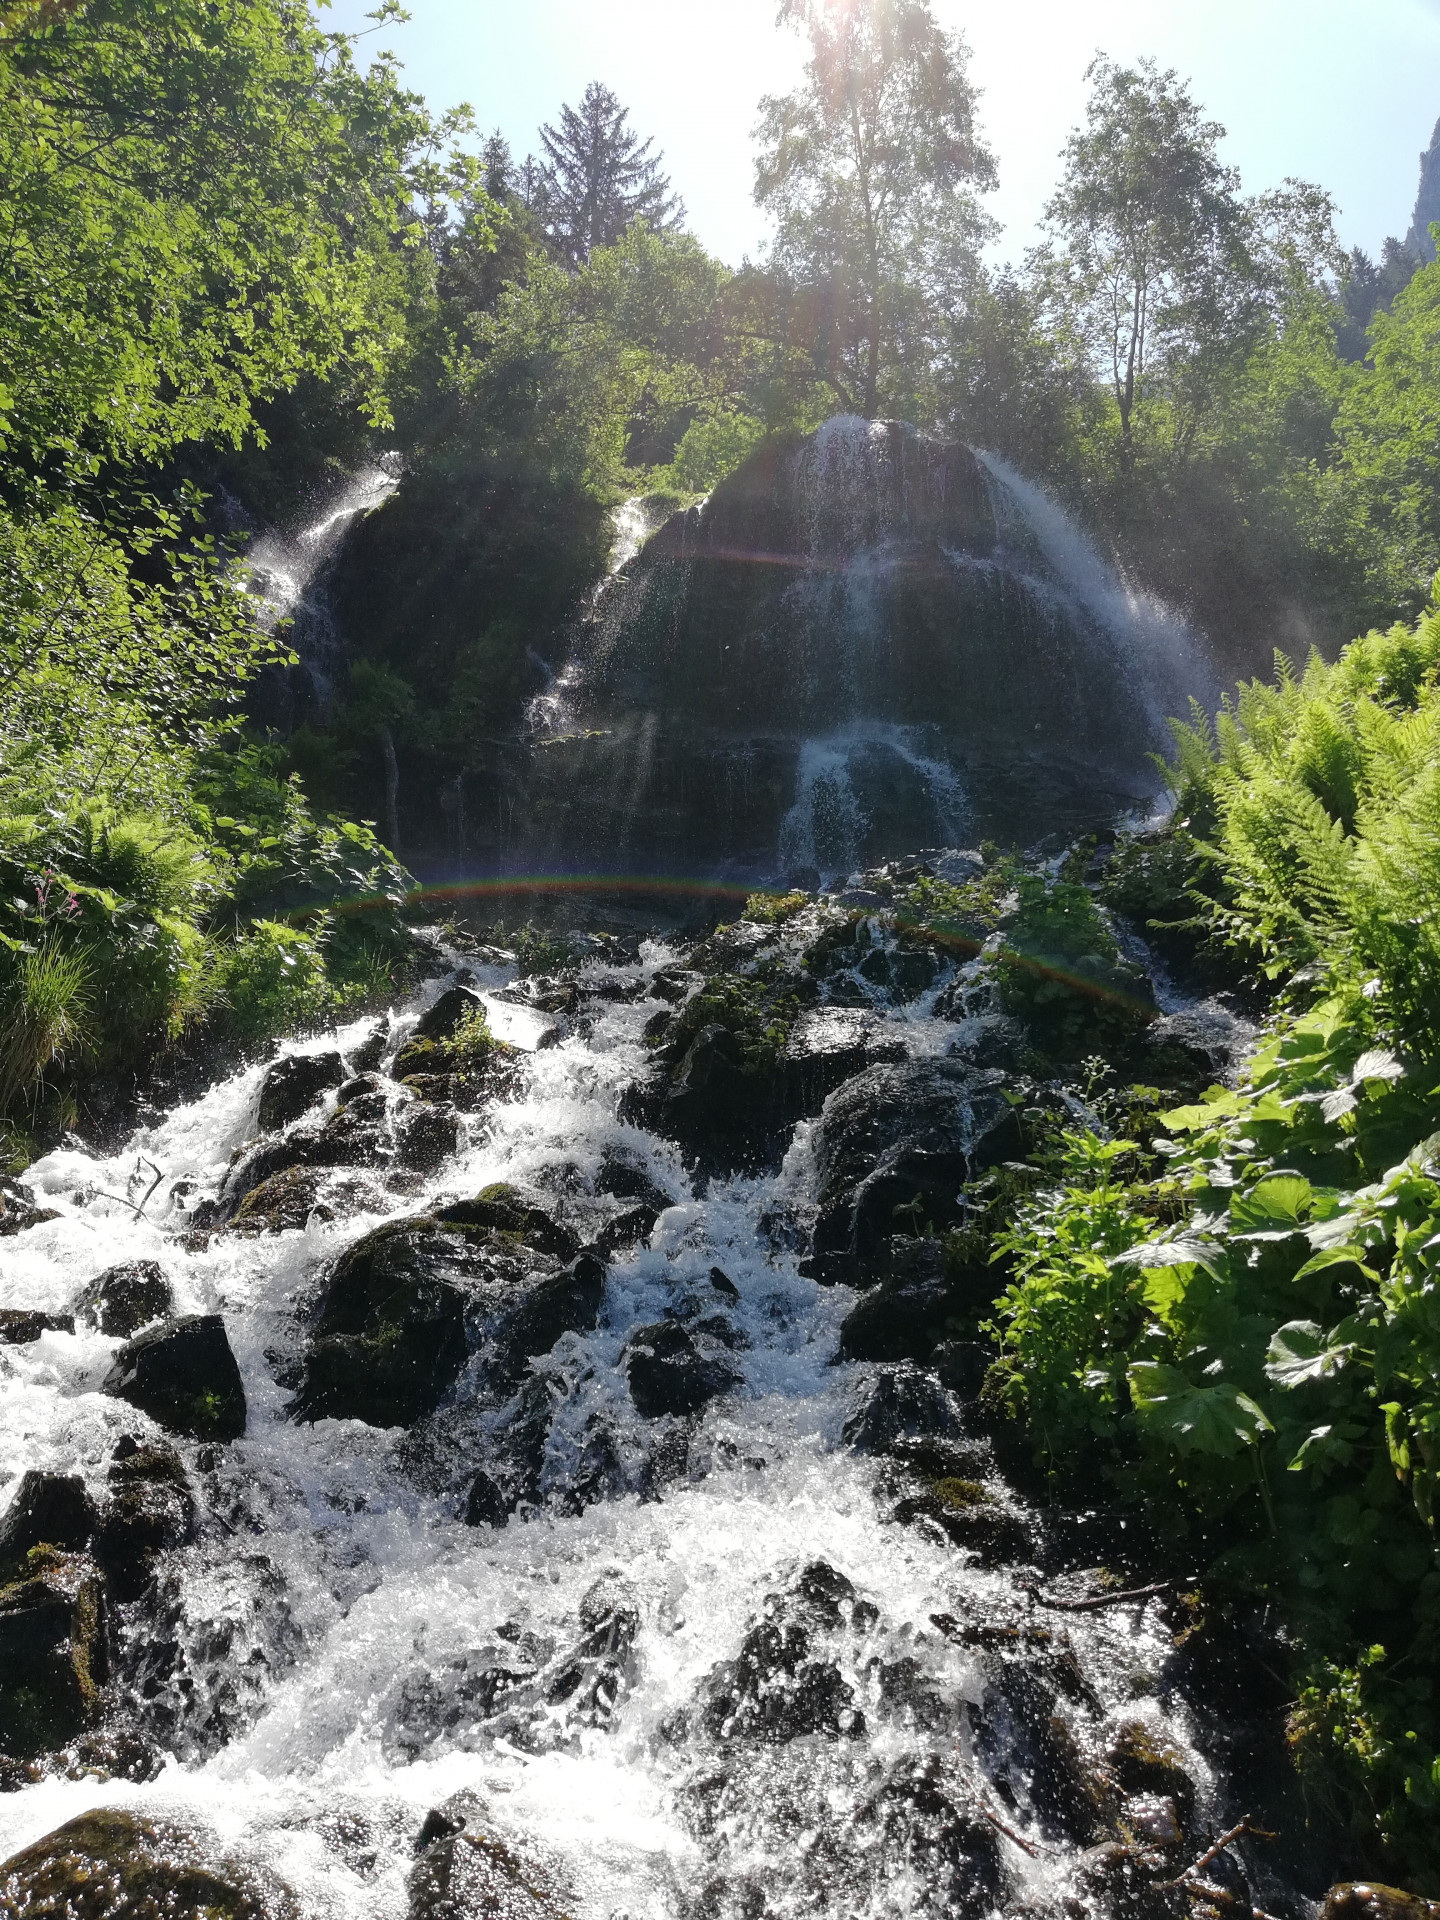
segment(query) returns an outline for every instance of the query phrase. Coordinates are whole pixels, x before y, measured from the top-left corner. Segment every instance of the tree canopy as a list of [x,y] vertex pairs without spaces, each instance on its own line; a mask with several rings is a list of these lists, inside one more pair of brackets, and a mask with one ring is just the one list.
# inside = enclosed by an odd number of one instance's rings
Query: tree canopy
[[842,407],[871,416],[910,399],[936,341],[937,323],[965,301],[982,242],[992,230],[977,197],[995,182],[994,164],[976,126],[976,92],[968,77],[968,52],[961,38],[940,29],[926,0],[860,0],[839,7],[820,0],[784,0],[779,17],[807,35],[811,49],[804,80],[794,93],[761,101],[755,199],[777,222],[770,259],[809,335],[816,366]]
[[547,239],[556,255],[571,266],[582,266],[595,248],[613,245],[637,221],[653,230],[674,231],[684,220],[684,203],[672,192],[660,158],[652,153],[653,140],[642,141],[630,128],[628,112],[611,90],[596,81],[587,87],[578,109],[563,105],[558,126],[543,126],[539,135],[546,158],[531,193]]

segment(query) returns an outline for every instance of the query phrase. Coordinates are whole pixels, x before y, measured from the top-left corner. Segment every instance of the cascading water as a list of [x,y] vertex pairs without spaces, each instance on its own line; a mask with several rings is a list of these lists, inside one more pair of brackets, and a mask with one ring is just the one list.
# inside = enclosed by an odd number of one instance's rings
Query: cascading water
[[1063,510],[1045,492],[997,455],[981,452],[978,458],[995,483],[991,495],[1002,540],[1013,540],[1021,553],[1038,551],[1037,586],[1056,595],[1069,618],[1089,617],[1114,643],[1124,656],[1135,684],[1143,692],[1153,725],[1160,730],[1169,715],[1184,715],[1191,696],[1213,708],[1219,692],[1203,663],[1203,652],[1190,628],[1175,610],[1156,597],[1138,590],[1123,580]]
[[[896,424],[840,417],[803,439],[768,443],[698,507],[672,518],[602,587],[552,691],[536,704],[535,857],[782,876],[809,845],[812,789],[837,818],[864,824],[859,856],[871,860],[932,839],[963,789],[972,831],[1022,839],[1095,825],[1119,808],[1147,805],[1156,788],[1149,754],[1165,745],[1164,718],[1214,690],[1197,642],[1180,620],[1126,588],[1052,503],[999,462]],[[858,743],[840,782],[832,761],[847,736]]]
[[313,717],[323,717],[344,661],[344,643],[336,628],[323,581],[354,522],[382,504],[399,486],[400,456],[389,454],[347,479],[313,519],[291,534],[271,528],[253,542],[237,572],[259,605],[262,624],[271,629],[286,621],[288,639],[300,657],[303,686],[290,685],[290,699],[310,707]]
[[[1086,1753],[1144,1751],[1160,1788],[1124,1787],[1127,1831],[1172,1847],[1177,1780],[1198,1800],[1178,1815],[1201,1834],[1225,1816],[1180,1701],[1162,1682],[1172,1642],[1153,1606],[1036,1614],[1048,1523],[1014,1495],[937,1384],[871,1365],[835,1364],[838,1331],[855,1295],[804,1276],[798,1253],[819,1198],[816,1126],[802,1121],[777,1171],[702,1179],[673,1143],[626,1113],[625,1089],[649,1070],[645,1031],[684,993],[686,955],[656,943],[581,968],[569,1032],[517,1000],[507,965],[477,963],[457,976],[485,993],[497,1029],[525,1045],[510,1092],[474,1113],[430,1172],[406,1172],[404,1156],[325,1175],[309,1217],[278,1233],[196,1229],[204,1197],[224,1188],[255,1129],[264,1068],[243,1070],[102,1158],[62,1149],[26,1176],[56,1217],[5,1243],[3,1305],[70,1314],[99,1269],[127,1259],[159,1262],[179,1312],[221,1314],[243,1378],[249,1426],[230,1448],[178,1442],[200,1520],[194,1541],[160,1556],[152,1589],[120,1612],[117,1693],[163,1764],[137,1781],[51,1773],[0,1797],[0,1859],[92,1806],[134,1808],[200,1827],[229,1856],[262,1863],[292,1887],[306,1920],[493,1912],[654,1920],[840,1914],[861,1920],[1096,1908],[1107,1867],[1087,1855]],[[523,1372],[486,1394],[495,1349],[481,1341],[433,1421],[408,1433],[337,1417],[297,1421],[292,1406],[308,1303],[337,1260],[385,1222],[429,1217],[498,1181],[513,1183],[599,1245],[635,1194],[651,1195],[652,1231],[611,1254],[593,1319],[540,1341]],[[118,1346],[84,1322],[0,1351],[0,1488],[30,1469],[80,1475],[101,1503],[122,1436],[163,1440],[149,1418],[100,1390]],[[427,1906],[411,1875],[426,1812],[468,1793],[460,1818],[567,1890],[554,1904],[507,1881],[509,1904]],[[910,1004],[895,1004],[869,964],[844,978],[844,1004],[813,1014],[816,1035],[865,1013],[877,1057],[940,1073],[965,1032],[943,1010],[965,982],[948,964]],[[690,1343],[711,1393],[702,1410],[643,1407],[631,1354],[640,1330]],[[503,1482],[519,1433],[529,1449],[528,1486],[508,1524],[465,1525],[465,1477],[478,1463]],[[444,979],[375,1038],[367,1022],[303,1043],[295,1053],[390,1059]],[[372,1075],[370,1092],[321,1095],[320,1118],[363,1098],[402,1141],[424,1103]],[[935,1518],[934,1475],[954,1475],[987,1524],[958,1548]],[[120,1200],[137,1156],[161,1176],[149,1203]]]

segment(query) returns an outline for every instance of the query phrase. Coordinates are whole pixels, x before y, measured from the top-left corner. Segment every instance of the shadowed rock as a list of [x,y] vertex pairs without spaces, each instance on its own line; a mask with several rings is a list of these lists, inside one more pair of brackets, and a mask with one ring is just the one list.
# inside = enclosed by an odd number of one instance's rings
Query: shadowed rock
[[627,1341],[625,1363],[632,1399],[643,1418],[691,1414],[740,1383],[741,1376],[720,1359],[702,1353],[686,1330],[676,1321],[665,1321],[633,1330]]
[[162,1268],[153,1261],[135,1261],[113,1266],[99,1275],[88,1290],[78,1311],[109,1337],[128,1338],[153,1321],[170,1313],[173,1308],[173,1292]]
[[44,1545],[66,1553],[81,1553],[90,1546],[97,1523],[96,1511],[81,1477],[28,1470],[22,1477],[12,1501],[0,1521],[0,1581],[14,1576],[33,1548]]
[[338,1088],[348,1076],[340,1053],[331,1051],[317,1054],[287,1056],[277,1061],[267,1070],[260,1092],[258,1118],[261,1131],[276,1131],[299,1119],[327,1091]]
[[139,1408],[171,1432],[192,1438],[227,1441],[242,1437],[248,1419],[244,1388],[220,1315],[200,1315],[167,1322],[137,1337],[122,1349],[103,1384],[103,1390]]

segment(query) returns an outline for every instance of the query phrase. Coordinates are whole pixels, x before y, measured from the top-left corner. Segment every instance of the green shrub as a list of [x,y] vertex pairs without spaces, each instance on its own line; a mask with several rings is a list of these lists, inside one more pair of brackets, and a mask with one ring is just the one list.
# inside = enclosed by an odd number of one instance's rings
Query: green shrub
[[[1050,1472],[1091,1485],[1098,1473],[1220,1578],[1278,1601],[1297,1647],[1297,1705],[1290,1732],[1316,1806],[1351,1833],[1358,1869],[1440,1889],[1440,1313],[1440,696],[1440,615],[1414,629],[1366,636],[1337,660],[1245,688],[1214,727],[1179,727],[1171,778],[1182,810],[1169,848],[1157,841],[1121,866],[1110,896],[1152,902],[1203,858],[1217,883],[1204,915],[1213,935],[1283,988],[1281,1004],[1235,1086],[1160,1115],[1165,1173],[1122,1161],[1126,1143],[1067,1138],[1060,1184],[1022,1202],[996,1249],[1013,1274],[993,1321],[1000,1352],[986,1397],[1023,1417]],[[1036,895],[1037,947],[1079,944],[1051,908]]]
[[764,925],[784,925],[803,911],[809,903],[809,896],[803,892],[791,892],[786,894],[755,893],[748,896],[742,916],[743,920]]
[[312,931],[264,921],[256,923],[240,938],[217,953],[213,988],[227,1027],[244,1042],[318,1023],[335,1005],[335,997],[326,973],[322,944]]

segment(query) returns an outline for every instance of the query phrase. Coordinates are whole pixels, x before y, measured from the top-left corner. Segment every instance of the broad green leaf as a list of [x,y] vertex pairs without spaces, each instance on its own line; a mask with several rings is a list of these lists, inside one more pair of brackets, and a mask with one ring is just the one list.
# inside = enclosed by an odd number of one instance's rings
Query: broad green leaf
[[1353,1266],[1365,1277],[1373,1281],[1378,1280],[1378,1274],[1364,1262],[1365,1249],[1351,1244],[1341,1244],[1313,1254],[1298,1270],[1292,1278],[1297,1282],[1319,1272],[1334,1266]]
[[1263,1432],[1272,1431],[1272,1423],[1252,1398],[1230,1383],[1196,1387],[1181,1371],[1152,1361],[1133,1364],[1129,1371],[1132,1394],[1149,1427],[1164,1436],[1180,1453],[1202,1453],[1228,1458],[1255,1443]]
[[1332,1377],[1346,1365],[1354,1349],[1349,1345],[1332,1345],[1328,1336],[1315,1322],[1295,1321],[1280,1328],[1272,1338],[1266,1357],[1265,1373],[1273,1383],[1285,1389],[1291,1389],[1309,1382]]
[[1237,1194],[1232,1198],[1230,1210],[1231,1227],[1236,1233],[1291,1232],[1300,1231],[1302,1214],[1307,1211],[1313,1193],[1309,1181],[1294,1173],[1277,1173],[1264,1178],[1247,1194]]
[[1191,1235],[1159,1240],[1153,1240],[1113,1256],[1109,1264],[1113,1267],[1138,1267],[1148,1272],[1191,1266],[1200,1266],[1218,1280],[1221,1276],[1215,1264],[1219,1250],[1213,1243]]

